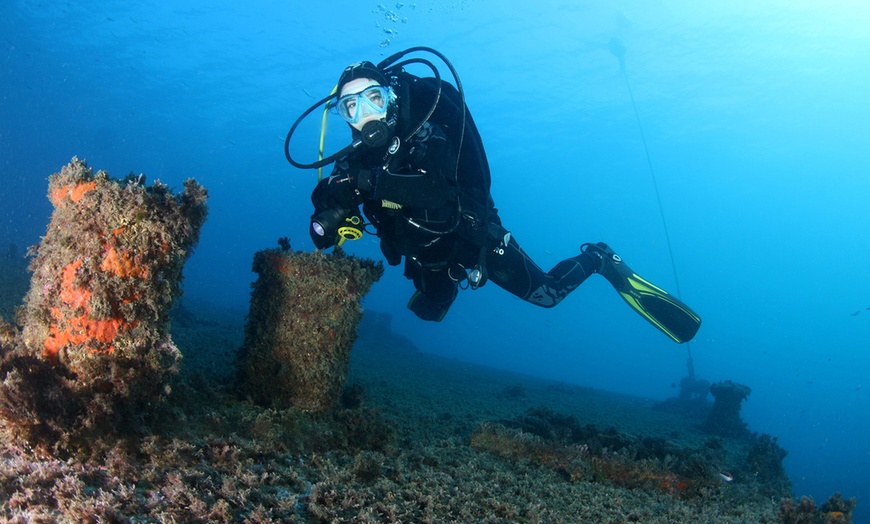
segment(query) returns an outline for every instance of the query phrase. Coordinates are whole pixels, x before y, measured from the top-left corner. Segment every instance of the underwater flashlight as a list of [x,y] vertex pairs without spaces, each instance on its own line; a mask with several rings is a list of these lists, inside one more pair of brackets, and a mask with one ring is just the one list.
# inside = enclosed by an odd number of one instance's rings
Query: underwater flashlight
[[357,214],[346,217],[344,224],[338,227],[337,231],[340,238],[344,240],[359,240],[363,235],[363,222],[361,217]]
[[[339,238],[337,243],[341,245],[345,240],[357,240],[363,236],[364,228],[364,223],[362,218],[359,214],[358,210],[329,208],[312,217],[311,228],[316,235],[314,244],[321,249],[330,245],[336,234]],[[321,238],[323,242],[318,242],[316,238]]]

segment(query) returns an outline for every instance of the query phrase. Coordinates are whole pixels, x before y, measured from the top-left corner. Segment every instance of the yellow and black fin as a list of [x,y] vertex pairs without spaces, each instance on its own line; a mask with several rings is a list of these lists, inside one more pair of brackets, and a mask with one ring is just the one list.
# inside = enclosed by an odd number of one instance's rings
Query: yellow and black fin
[[620,256],[604,243],[584,245],[584,252],[592,252],[602,257],[602,264],[598,272],[607,279],[629,306],[650,323],[677,343],[684,343],[692,339],[700,328],[701,318],[687,305],[677,298],[639,275],[626,265]]

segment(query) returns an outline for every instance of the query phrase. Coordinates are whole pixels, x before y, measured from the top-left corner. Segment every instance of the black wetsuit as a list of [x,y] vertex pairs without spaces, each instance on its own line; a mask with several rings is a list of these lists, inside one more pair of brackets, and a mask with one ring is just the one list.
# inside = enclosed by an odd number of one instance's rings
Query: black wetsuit
[[[490,194],[490,173],[481,140],[470,114],[466,111],[463,126],[461,97],[453,87],[444,81],[436,112],[410,137],[431,109],[439,85],[434,80],[405,75],[397,85],[398,111],[394,143],[379,149],[362,147],[337,162],[331,176],[321,181],[311,196],[315,211],[313,218],[326,211],[334,210],[340,215],[358,214],[360,205],[377,232],[385,258],[390,265],[397,265],[405,258],[405,276],[413,281],[417,290],[408,307],[425,320],[441,320],[457,295],[460,284],[468,278],[474,287],[476,274],[467,273],[478,268],[487,279],[522,299],[543,307],[554,307],[598,268],[600,261],[593,255],[583,254],[564,260],[547,273],[537,266],[502,225]],[[323,236],[311,231],[317,248],[334,246],[337,237],[331,232]]]

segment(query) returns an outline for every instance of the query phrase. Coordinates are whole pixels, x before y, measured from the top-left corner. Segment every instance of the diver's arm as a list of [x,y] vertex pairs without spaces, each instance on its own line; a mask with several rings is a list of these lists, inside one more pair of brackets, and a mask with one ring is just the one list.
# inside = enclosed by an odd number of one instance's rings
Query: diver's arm
[[309,233],[317,249],[326,249],[338,243],[337,225],[346,218],[354,215],[358,215],[361,198],[357,185],[359,178],[359,169],[352,168],[345,162],[336,166],[330,177],[320,180],[312,193],[311,198],[314,209],[311,219]]
[[398,152],[392,156],[387,165],[378,173],[373,185],[374,197],[379,200],[385,200],[399,204],[405,207],[421,209],[437,209],[456,199],[457,189],[454,181],[457,159],[453,145],[448,142],[439,125],[428,124],[406,143],[402,144]]

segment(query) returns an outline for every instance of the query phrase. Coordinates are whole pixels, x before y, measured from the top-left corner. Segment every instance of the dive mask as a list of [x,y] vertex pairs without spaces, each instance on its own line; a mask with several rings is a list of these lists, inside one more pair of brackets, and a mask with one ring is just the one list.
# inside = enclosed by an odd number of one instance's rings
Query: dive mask
[[351,124],[357,123],[363,116],[370,115],[382,115],[387,112],[390,101],[395,97],[392,88],[378,85],[374,85],[365,89],[358,93],[345,95],[337,100],[336,104],[336,108],[339,115]]

